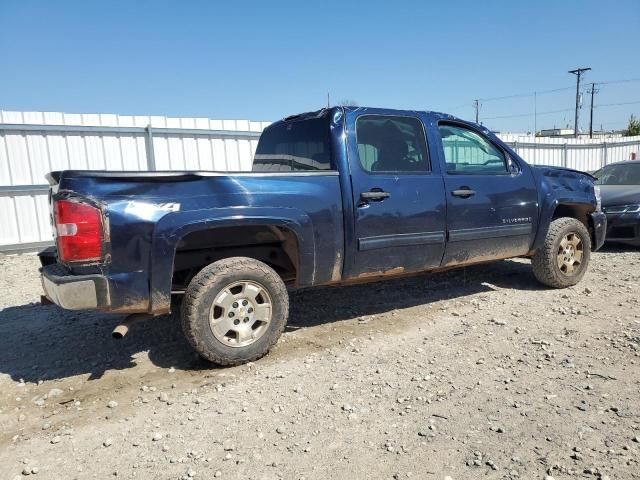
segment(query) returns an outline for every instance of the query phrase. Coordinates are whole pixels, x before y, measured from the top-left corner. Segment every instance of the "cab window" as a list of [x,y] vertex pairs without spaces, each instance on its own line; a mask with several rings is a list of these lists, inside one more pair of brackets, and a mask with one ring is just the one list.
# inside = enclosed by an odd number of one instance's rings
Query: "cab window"
[[365,115],[358,118],[356,125],[356,132],[359,158],[361,166],[365,171],[375,173],[388,173],[428,172],[429,168],[425,136],[421,120],[411,117],[374,115]]
[[496,175],[508,173],[507,160],[504,153],[481,135],[467,128],[455,125],[442,124],[438,127],[441,136],[446,165],[447,174],[482,175]]

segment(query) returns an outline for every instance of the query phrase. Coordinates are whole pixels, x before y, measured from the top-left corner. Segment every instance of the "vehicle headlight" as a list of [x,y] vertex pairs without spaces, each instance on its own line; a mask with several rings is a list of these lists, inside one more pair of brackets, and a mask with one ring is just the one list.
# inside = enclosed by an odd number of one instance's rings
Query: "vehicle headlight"
[[601,211],[602,209],[602,203],[601,190],[599,185],[594,185],[594,192],[596,200],[596,211]]
[[640,204],[634,204],[630,205],[626,205],[612,206],[606,208],[606,213],[621,214],[640,213]]

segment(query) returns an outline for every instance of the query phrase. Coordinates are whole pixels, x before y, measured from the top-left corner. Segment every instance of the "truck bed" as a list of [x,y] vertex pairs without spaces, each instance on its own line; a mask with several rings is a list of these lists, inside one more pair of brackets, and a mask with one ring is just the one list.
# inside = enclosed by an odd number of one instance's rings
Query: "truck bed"
[[[258,235],[251,243],[258,246],[275,240],[260,232],[261,224],[297,234],[296,261],[300,267],[294,286],[302,287],[339,280],[342,273],[344,245],[342,196],[338,172],[221,173],[217,172],[115,172],[69,170],[50,173],[47,178],[56,199],[71,196],[83,198],[101,209],[109,231],[107,261],[102,265],[84,266],[74,273],[100,273],[109,276],[111,309],[117,311],[168,311],[176,254],[182,249],[198,250],[186,244],[184,238],[191,239],[199,245],[206,240],[192,237],[199,228],[232,227],[236,230],[225,230],[224,236]],[[219,246],[228,248],[233,242],[233,238],[206,238]]]

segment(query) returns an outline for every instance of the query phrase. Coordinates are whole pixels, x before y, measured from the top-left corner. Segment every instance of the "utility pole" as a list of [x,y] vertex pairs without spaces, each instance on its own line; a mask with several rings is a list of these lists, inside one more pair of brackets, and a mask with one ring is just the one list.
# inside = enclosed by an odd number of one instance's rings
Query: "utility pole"
[[327,92],[327,108],[330,108],[330,94],[331,93]]
[[575,107],[574,130],[574,137],[577,138],[578,136],[578,129],[579,103],[579,99],[580,95],[579,94],[580,82],[582,74],[587,71],[591,70],[590,66],[585,68],[578,68],[567,72],[576,75],[576,102]]
[[537,92],[534,92],[534,138],[537,137]]
[[475,115],[475,123],[478,124],[479,122],[479,99],[475,99],[474,101]]
[[595,83],[591,83],[591,89],[589,93],[591,94],[590,113],[589,132],[590,138],[593,138],[593,120],[594,98],[594,94],[599,92],[600,91],[595,88]]

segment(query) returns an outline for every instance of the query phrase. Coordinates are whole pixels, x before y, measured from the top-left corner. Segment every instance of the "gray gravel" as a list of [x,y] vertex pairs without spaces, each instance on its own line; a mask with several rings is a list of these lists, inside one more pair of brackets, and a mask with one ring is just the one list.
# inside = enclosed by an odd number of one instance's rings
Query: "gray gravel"
[[0,434],[0,478],[133,478],[186,479],[211,478],[274,479],[380,478],[399,479],[640,479],[640,358],[640,251],[608,248],[593,256],[592,268],[580,285],[566,290],[547,290],[536,284],[527,261],[507,261],[439,274],[351,287],[300,292],[292,296],[292,319],[286,332],[272,353],[254,364],[224,369],[210,367],[191,352],[181,333],[176,315],[161,317],[138,324],[122,342],[111,340],[110,333],[121,317],[98,313],[66,312],[54,306],[38,306],[40,290],[35,256],[0,257]]

